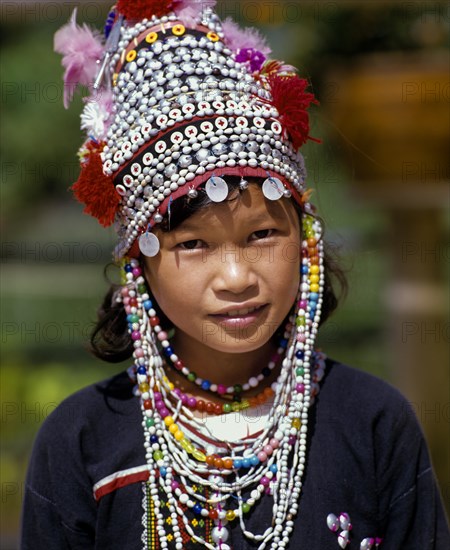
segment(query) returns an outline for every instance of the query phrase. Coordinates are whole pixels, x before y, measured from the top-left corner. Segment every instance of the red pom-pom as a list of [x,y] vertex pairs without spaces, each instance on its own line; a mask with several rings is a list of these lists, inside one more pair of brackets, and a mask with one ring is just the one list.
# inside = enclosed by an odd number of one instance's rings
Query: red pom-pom
[[127,20],[140,20],[145,18],[150,19],[153,15],[159,17],[163,15],[167,15],[171,10],[175,0],[119,0],[116,5],[118,12],[122,14]]
[[280,115],[279,119],[284,131],[290,139],[296,150],[309,139],[317,142],[321,141],[309,136],[309,116],[307,110],[311,103],[318,104],[313,94],[305,91],[308,85],[307,81],[297,76],[288,76],[284,75],[270,74],[268,78],[272,100],[268,102],[275,107]]
[[116,190],[111,177],[104,175],[102,163],[98,146],[91,145],[87,147],[89,151],[85,160],[82,165],[81,171],[77,181],[71,188],[77,200],[85,206],[84,212],[98,219],[102,226],[107,227],[111,225],[114,221],[115,214],[120,201],[120,196]]

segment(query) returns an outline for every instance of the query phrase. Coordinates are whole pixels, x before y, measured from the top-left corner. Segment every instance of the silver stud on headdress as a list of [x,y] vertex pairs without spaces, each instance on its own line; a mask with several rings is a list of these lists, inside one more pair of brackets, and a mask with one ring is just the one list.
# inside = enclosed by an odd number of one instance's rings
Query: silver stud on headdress
[[192,199],[196,198],[198,195],[198,191],[196,189],[192,188],[188,191],[188,197]]
[[242,178],[239,185],[241,191],[243,191],[247,189],[248,187],[248,181],[243,178]]

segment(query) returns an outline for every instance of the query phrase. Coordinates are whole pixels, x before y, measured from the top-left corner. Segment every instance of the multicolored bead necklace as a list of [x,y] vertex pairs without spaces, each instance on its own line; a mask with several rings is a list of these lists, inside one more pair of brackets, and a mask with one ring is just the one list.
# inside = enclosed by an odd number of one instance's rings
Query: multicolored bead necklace
[[[228,387],[222,384],[217,384],[205,379],[198,377],[196,373],[188,369],[183,362],[174,352],[172,345],[170,343],[168,334],[160,325],[160,320],[148,295],[141,286],[140,290],[144,293],[146,299],[144,303],[144,308],[148,311],[150,325],[152,326],[163,353],[172,366],[190,382],[194,383],[203,390],[222,396],[232,396],[235,402],[240,402],[242,393],[258,386],[264,379],[268,378],[285,352],[288,342],[286,338],[281,339],[277,351],[273,356],[266,367],[264,367],[259,375],[250,377],[246,383],[233,385]],[[138,330],[133,329],[133,325],[137,323],[138,317],[130,313],[126,318],[131,327],[131,336],[133,340],[140,340],[140,334]],[[125,273],[130,273],[137,277],[142,276],[142,271],[140,267],[133,267],[130,263],[124,266]]]
[[161,337],[161,331],[158,335],[158,339],[165,338],[162,342],[163,351],[168,358],[175,369],[185,376],[187,380],[194,383],[205,391],[215,393],[221,396],[233,396],[235,401],[240,401],[242,392],[248,391],[252,388],[256,388],[265,378],[269,377],[271,373],[284,353],[288,343],[286,339],[282,339],[276,353],[271,359],[267,366],[263,369],[259,375],[250,377],[246,383],[233,385],[228,387],[222,384],[215,384],[208,380],[198,377],[195,372],[189,370],[179,358],[173,354],[173,350],[171,346],[164,345],[167,340],[167,334],[164,332]]
[[[131,259],[125,266],[125,284],[121,297],[127,314],[134,345],[135,368],[142,409],[146,457],[151,474],[148,482],[152,496],[153,510],[161,548],[168,548],[168,527],[164,521],[158,494],[160,488],[165,496],[173,527],[170,538],[177,550],[184,548],[178,524],[179,518],[192,539],[211,550],[229,550],[227,521],[238,520],[244,537],[257,543],[260,550],[269,545],[272,550],[287,547],[297,511],[306,457],[308,410],[324,369],[324,357],[312,350],[319,324],[324,280],[320,222],[303,213],[303,234],[306,238],[302,244],[301,279],[296,310],[284,335],[287,345],[277,382],[273,386],[273,404],[264,429],[253,437],[248,437],[233,443],[220,441],[193,413],[186,394],[178,390],[168,381],[159,349],[170,347],[160,326],[137,261]],[[267,493],[273,495],[273,522],[262,533],[254,534],[246,528],[245,517]],[[189,520],[188,513],[215,521],[210,540],[206,540],[195,532]],[[204,448],[192,441],[183,426],[216,444]],[[207,489],[208,497],[196,493],[192,488],[199,485]],[[172,352],[169,359],[178,361]],[[313,373],[314,360],[318,366]]]
[[[255,396],[244,398],[239,401],[226,402],[222,404],[217,403],[203,399],[196,398],[195,396],[185,393],[180,388],[175,388],[174,384],[167,379],[166,382],[169,390],[175,392],[181,401],[183,405],[194,411],[211,415],[219,415],[242,411],[260,405],[264,405],[275,393],[272,387],[268,386]],[[136,383],[136,369],[134,365],[127,370],[132,383]],[[142,392],[148,391],[148,387],[144,383],[135,387],[135,394],[140,396]]]

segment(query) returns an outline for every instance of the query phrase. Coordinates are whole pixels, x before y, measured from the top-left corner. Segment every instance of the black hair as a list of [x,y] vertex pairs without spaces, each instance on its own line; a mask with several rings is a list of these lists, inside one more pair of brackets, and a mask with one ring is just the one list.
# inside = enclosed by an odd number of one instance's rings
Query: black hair
[[[90,337],[90,350],[93,355],[107,362],[116,363],[131,358],[134,348],[128,332],[128,325],[124,308],[122,304],[116,302],[115,297],[122,286],[112,283],[97,313],[98,319]],[[325,322],[337,307],[340,300],[344,298],[347,292],[347,282],[344,272],[340,267],[336,252],[331,250],[330,246],[324,241],[324,264],[325,280],[321,320],[321,325]],[[213,204],[203,189],[199,189],[197,197],[191,198],[187,195],[181,197],[172,203],[170,209],[170,216],[166,215],[159,227],[163,232],[169,232],[175,229],[188,218],[198,210]],[[226,178],[229,189],[229,200],[238,200],[241,192],[240,184],[241,178],[235,176]],[[157,312],[163,327],[168,331],[171,327],[170,322],[161,310]],[[274,339],[283,336],[280,332],[284,330],[285,320],[274,334]],[[301,206],[293,200],[300,221],[302,213]],[[254,178],[251,183],[263,183],[259,178]],[[335,290],[337,285],[339,289],[339,295]],[[107,277],[108,265],[104,272]],[[323,227],[325,223],[318,217]]]

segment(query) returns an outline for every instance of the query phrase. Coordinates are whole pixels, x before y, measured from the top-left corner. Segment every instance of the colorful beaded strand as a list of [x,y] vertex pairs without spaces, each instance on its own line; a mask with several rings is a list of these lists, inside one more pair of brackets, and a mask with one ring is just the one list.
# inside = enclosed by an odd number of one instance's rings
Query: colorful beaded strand
[[[178,405],[174,408],[172,401],[175,393],[164,379],[163,361],[159,355],[153,330],[156,325],[145,321],[153,316],[138,312],[152,309],[148,296],[144,291],[138,265],[131,266],[137,291],[133,291],[133,285],[124,293],[129,311],[134,338],[137,381],[143,390],[141,398],[146,434],[146,455],[150,467],[160,472],[159,484],[167,496],[172,516],[179,516],[192,538],[208,548],[217,548],[194,533],[184,513],[177,502],[186,502],[194,513],[204,517],[214,515],[214,510],[200,498],[192,499],[188,488],[190,483],[200,483],[216,491],[217,504],[231,521],[238,518],[245,537],[260,543],[261,550],[270,543],[272,549],[283,548],[287,545],[293,526],[305,463],[308,409],[313,392],[310,368],[313,355],[313,345],[320,318],[321,292],[323,286],[322,245],[320,241],[320,226],[311,217],[307,223],[305,215],[303,229],[307,239],[303,242],[302,279],[299,292],[298,309],[288,347],[275,392],[274,405],[286,411],[281,415],[274,415],[263,435],[249,450],[253,461],[243,451],[242,445],[237,445],[230,457],[217,456],[212,469],[207,466],[205,452],[193,457],[195,447],[185,437],[181,430],[169,432],[173,422],[164,420],[175,414],[174,423],[179,415],[192,420],[192,414],[178,396]],[[269,526],[260,536],[246,531],[244,516],[265,493],[268,486],[273,490],[275,527]],[[232,472],[237,475],[235,483],[239,484],[238,497],[246,487],[255,486],[246,502],[240,497],[238,509],[224,509],[223,505],[232,492],[224,479]],[[156,500],[155,511],[163,548],[167,545],[166,528],[160,518]],[[272,447],[272,456],[256,455],[257,446],[266,444]],[[221,544],[226,536],[226,527],[214,530],[216,544]],[[292,448],[294,449],[293,476],[288,476],[287,465]],[[207,480],[196,475],[200,459],[201,473],[210,475]],[[180,476],[187,492],[182,491],[174,476]],[[317,385],[323,366],[315,375]],[[221,468],[216,466],[231,466],[231,459],[233,469]],[[155,486],[157,481],[152,476],[151,483]],[[248,467],[241,470],[243,461]],[[178,545],[182,544],[174,532]],[[217,475],[220,482],[213,481]],[[172,456],[172,463],[166,462]]]

